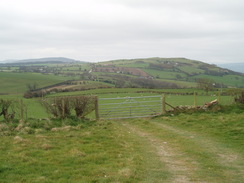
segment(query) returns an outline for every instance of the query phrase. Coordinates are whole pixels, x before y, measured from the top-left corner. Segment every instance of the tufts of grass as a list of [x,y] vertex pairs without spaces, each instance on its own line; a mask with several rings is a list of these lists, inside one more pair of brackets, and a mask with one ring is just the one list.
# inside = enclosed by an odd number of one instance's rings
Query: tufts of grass
[[12,136],[16,135],[33,134],[37,134],[46,132],[51,131],[64,131],[77,130],[81,129],[86,128],[95,124],[95,121],[94,121],[87,119],[79,119],[74,117],[72,118],[73,119],[69,118],[63,120],[59,119],[51,119],[47,118],[39,119],[30,118],[25,121],[21,121],[15,120],[11,122],[8,123],[4,122],[0,122],[0,136]]
[[216,106],[210,110],[206,112],[197,112],[188,114],[186,113],[182,113],[175,116],[170,114],[168,117],[155,117],[156,122],[166,118],[165,123],[175,126],[183,128],[187,130],[197,131],[199,133],[206,134],[215,138],[224,143],[227,142],[226,145],[239,151],[243,153],[244,126],[243,122],[244,116],[243,109],[244,109],[242,104],[235,104],[226,106],[219,105],[221,106]]
[[129,133],[121,127],[119,123],[114,123],[102,121],[87,126],[78,130],[60,131],[49,131],[39,134],[24,134],[16,136],[2,136],[0,144],[0,179],[2,183],[15,182],[160,182],[167,179],[169,175],[167,171],[162,164],[158,162],[156,157],[153,157],[147,148],[147,144],[142,143],[137,137]]

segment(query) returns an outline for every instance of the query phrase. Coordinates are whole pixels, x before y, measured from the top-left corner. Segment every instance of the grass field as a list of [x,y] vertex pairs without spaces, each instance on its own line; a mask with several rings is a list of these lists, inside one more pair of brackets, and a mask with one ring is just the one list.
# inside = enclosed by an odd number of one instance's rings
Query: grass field
[[46,86],[51,85],[68,80],[72,79],[72,77],[66,77],[51,75],[47,75],[35,73],[18,73],[4,72],[0,72],[0,79],[1,77],[0,83],[1,87],[0,89],[0,93],[8,93],[12,94],[19,93],[25,93],[23,92],[27,91],[27,84],[30,84],[37,83],[39,88]]
[[180,77],[182,78],[186,77],[186,74],[177,72],[171,72],[163,71],[163,72],[159,70],[147,69],[142,69],[150,75],[156,78],[158,77],[161,78],[168,79],[172,79],[176,80],[178,75]]
[[193,73],[197,74],[195,73],[199,74],[204,73],[204,71],[200,69],[196,68],[193,68],[189,66],[184,66],[179,68],[180,70],[189,74],[195,74]]
[[[24,182],[82,182],[86,183],[99,182],[164,182],[168,183],[183,182],[206,182],[227,183],[232,182],[241,183],[243,180],[243,121],[244,114],[231,112],[227,114],[223,113],[214,114],[212,113],[201,113],[192,115],[184,114],[176,116],[162,116],[154,118],[150,118],[127,120],[88,122],[82,122],[77,126],[56,128],[51,131],[36,129],[29,134],[18,131],[9,136],[1,136],[0,147],[0,177],[1,183]],[[1,124],[1,135],[4,130],[3,124]]]
[[218,83],[223,83],[229,86],[236,87],[243,87],[244,79],[243,77],[239,76],[230,75],[222,76],[211,76],[211,77],[207,75],[200,75],[195,77],[195,76],[192,78],[204,78],[211,79]]

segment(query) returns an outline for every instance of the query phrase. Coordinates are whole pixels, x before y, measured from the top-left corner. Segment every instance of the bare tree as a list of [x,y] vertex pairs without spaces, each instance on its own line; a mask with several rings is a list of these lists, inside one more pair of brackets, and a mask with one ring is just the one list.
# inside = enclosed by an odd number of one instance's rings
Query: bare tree
[[215,83],[214,80],[206,78],[199,78],[197,81],[197,83],[198,87],[205,90],[206,92],[207,95],[208,93],[208,92],[212,90],[214,86]]
[[30,91],[34,91],[38,88],[38,84],[36,82],[31,84],[29,82],[26,86],[28,90],[28,91],[32,92]]

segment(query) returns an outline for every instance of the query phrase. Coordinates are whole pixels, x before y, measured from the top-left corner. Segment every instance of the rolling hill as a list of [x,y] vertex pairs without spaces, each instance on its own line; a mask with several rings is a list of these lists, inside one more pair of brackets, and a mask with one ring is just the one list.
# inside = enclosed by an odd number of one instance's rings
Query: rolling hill
[[146,59],[118,60],[115,60],[94,64],[92,71],[96,73],[100,76],[113,78],[114,80],[117,78],[123,79],[122,75],[124,75],[125,80],[131,79],[131,81],[135,77],[142,79],[147,79],[153,81],[163,82],[176,84],[179,87],[192,87],[196,86],[196,81],[201,78],[211,79],[216,87],[244,87],[244,74],[239,73],[231,70],[222,68],[217,66],[194,60],[183,58],[148,58]]
[[[24,60],[13,63],[0,64],[1,84],[1,93],[14,93],[25,92],[27,84],[37,83],[40,89],[67,91],[84,90],[91,88],[109,87],[124,88],[153,88],[157,89],[174,88],[193,88],[197,87],[199,79],[203,79],[211,81],[213,87],[218,88],[244,88],[244,74],[199,61],[182,58],[156,58],[126,59],[114,60],[95,63],[81,62],[65,58],[49,58]],[[54,85],[68,80],[73,81],[63,85],[59,84],[57,89]]]
[[46,58],[29,59],[15,60],[7,60],[0,62],[0,63],[9,64],[35,64],[40,63],[38,64],[43,63],[69,63],[84,62],[82,61],[81,61],[73,59],[62,57],[48,57]]

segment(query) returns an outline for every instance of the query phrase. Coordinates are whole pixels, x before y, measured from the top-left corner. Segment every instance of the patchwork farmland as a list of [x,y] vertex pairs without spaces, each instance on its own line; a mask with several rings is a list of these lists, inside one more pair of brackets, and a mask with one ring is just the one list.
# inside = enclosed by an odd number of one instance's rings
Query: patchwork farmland
[[[243,182],[243,146],[244,130],[243,121],[244,117],[243,74],[220,68],[201,62],[180,58],[151,58],[149,59],[121,60],[95,63],[64,62],[45,62],[0,64],[0,138],[0,182],[138,182],[227,182]],[[111,109],[118,109],[122,119],[108,119],[102,115],[103,108],[111,114]],[[133,118],[133,110],[141,110],[140,116]],[[125,111],[129,111],[129,116],[123,116]],[[159,104],[152,103],[156,97]],[[152,116],[145,114],[148,110]]]

